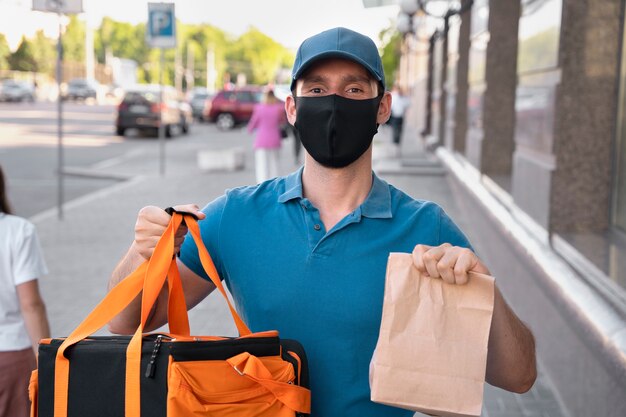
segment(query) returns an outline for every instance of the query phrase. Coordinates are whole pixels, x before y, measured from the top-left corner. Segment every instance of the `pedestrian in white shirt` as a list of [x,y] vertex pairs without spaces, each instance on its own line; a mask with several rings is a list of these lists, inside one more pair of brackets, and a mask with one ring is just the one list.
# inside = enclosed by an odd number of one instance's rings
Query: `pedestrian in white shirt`
[[34,225],[24,218],[13,215],[7,197],[3,171],[0,166],[0,417],[29,417],[28,385],[31,371],[36,368],[36,357],[39,340],[50,337],[49,325],[44,302],[39,292],[38,277],[48,274]]

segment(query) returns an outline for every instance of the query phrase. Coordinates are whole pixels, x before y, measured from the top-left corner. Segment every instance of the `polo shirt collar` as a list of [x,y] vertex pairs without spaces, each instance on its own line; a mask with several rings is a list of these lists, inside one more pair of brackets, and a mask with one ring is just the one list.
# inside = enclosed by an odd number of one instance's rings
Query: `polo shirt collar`
[[[370,218],[392,218],[391,201],[391,195],[388,184],[373,173],[372,172],[373,182],[372,187],[368,196],[364,202],[360,207],[361,215]],[[295,199],[303,199],[302,177],[303,167],[298,170],[285,178],[285,192],[278,196],[278,202],[283,203]]]
[[285,177],[285,192],[278,197],[278,202],[283,203],[293,199],[303,198],[302,177],[303,167]]

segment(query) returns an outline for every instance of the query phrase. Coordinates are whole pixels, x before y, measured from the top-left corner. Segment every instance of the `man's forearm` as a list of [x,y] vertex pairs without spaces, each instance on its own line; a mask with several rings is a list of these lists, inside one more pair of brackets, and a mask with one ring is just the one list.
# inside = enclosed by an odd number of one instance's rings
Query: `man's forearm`
[[[109,329],[112,333],[121,334],[133,334],[139,324],[141,307],[141,296],[138,296],[134,301],[109,323]],[[142,264],[146,260],[135,249],[133,244],[114,270],[110,278],[108,286],[109,291]]]
[[536,378],[536,369],[535,346],[534,338],[531,332],[519,319],[507,305],[500,292],[496,286],[495,290],[494,309],[488,348],[487,381],[491,384],[510,391],[521,393],[528,391],[532,386]]

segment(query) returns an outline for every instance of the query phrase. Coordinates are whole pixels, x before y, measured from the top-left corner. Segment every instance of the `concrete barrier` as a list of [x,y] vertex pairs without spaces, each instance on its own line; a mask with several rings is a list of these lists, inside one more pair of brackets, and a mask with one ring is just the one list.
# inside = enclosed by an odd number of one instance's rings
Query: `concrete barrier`
[[243,170],[245,163],[245,151],[241,148],[231,148],[229,149],[216,150],[208,149],[199,151],[197,155],[197,162],[200,169],[207,171],[230,171]]

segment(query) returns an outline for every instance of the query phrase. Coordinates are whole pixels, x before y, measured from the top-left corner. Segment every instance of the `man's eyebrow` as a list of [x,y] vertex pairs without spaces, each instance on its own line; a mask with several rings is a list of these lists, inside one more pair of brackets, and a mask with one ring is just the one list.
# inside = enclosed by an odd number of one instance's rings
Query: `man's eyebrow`
[[303,82],[308,83],[323,82],[327,80],[327,77],[324,77],[320,75],[312,75],[306,76],[302,77]]
[[343,77],[343,80],[349,82],[362,82],[369,83],[371,79],[364,75],[347,75]]

